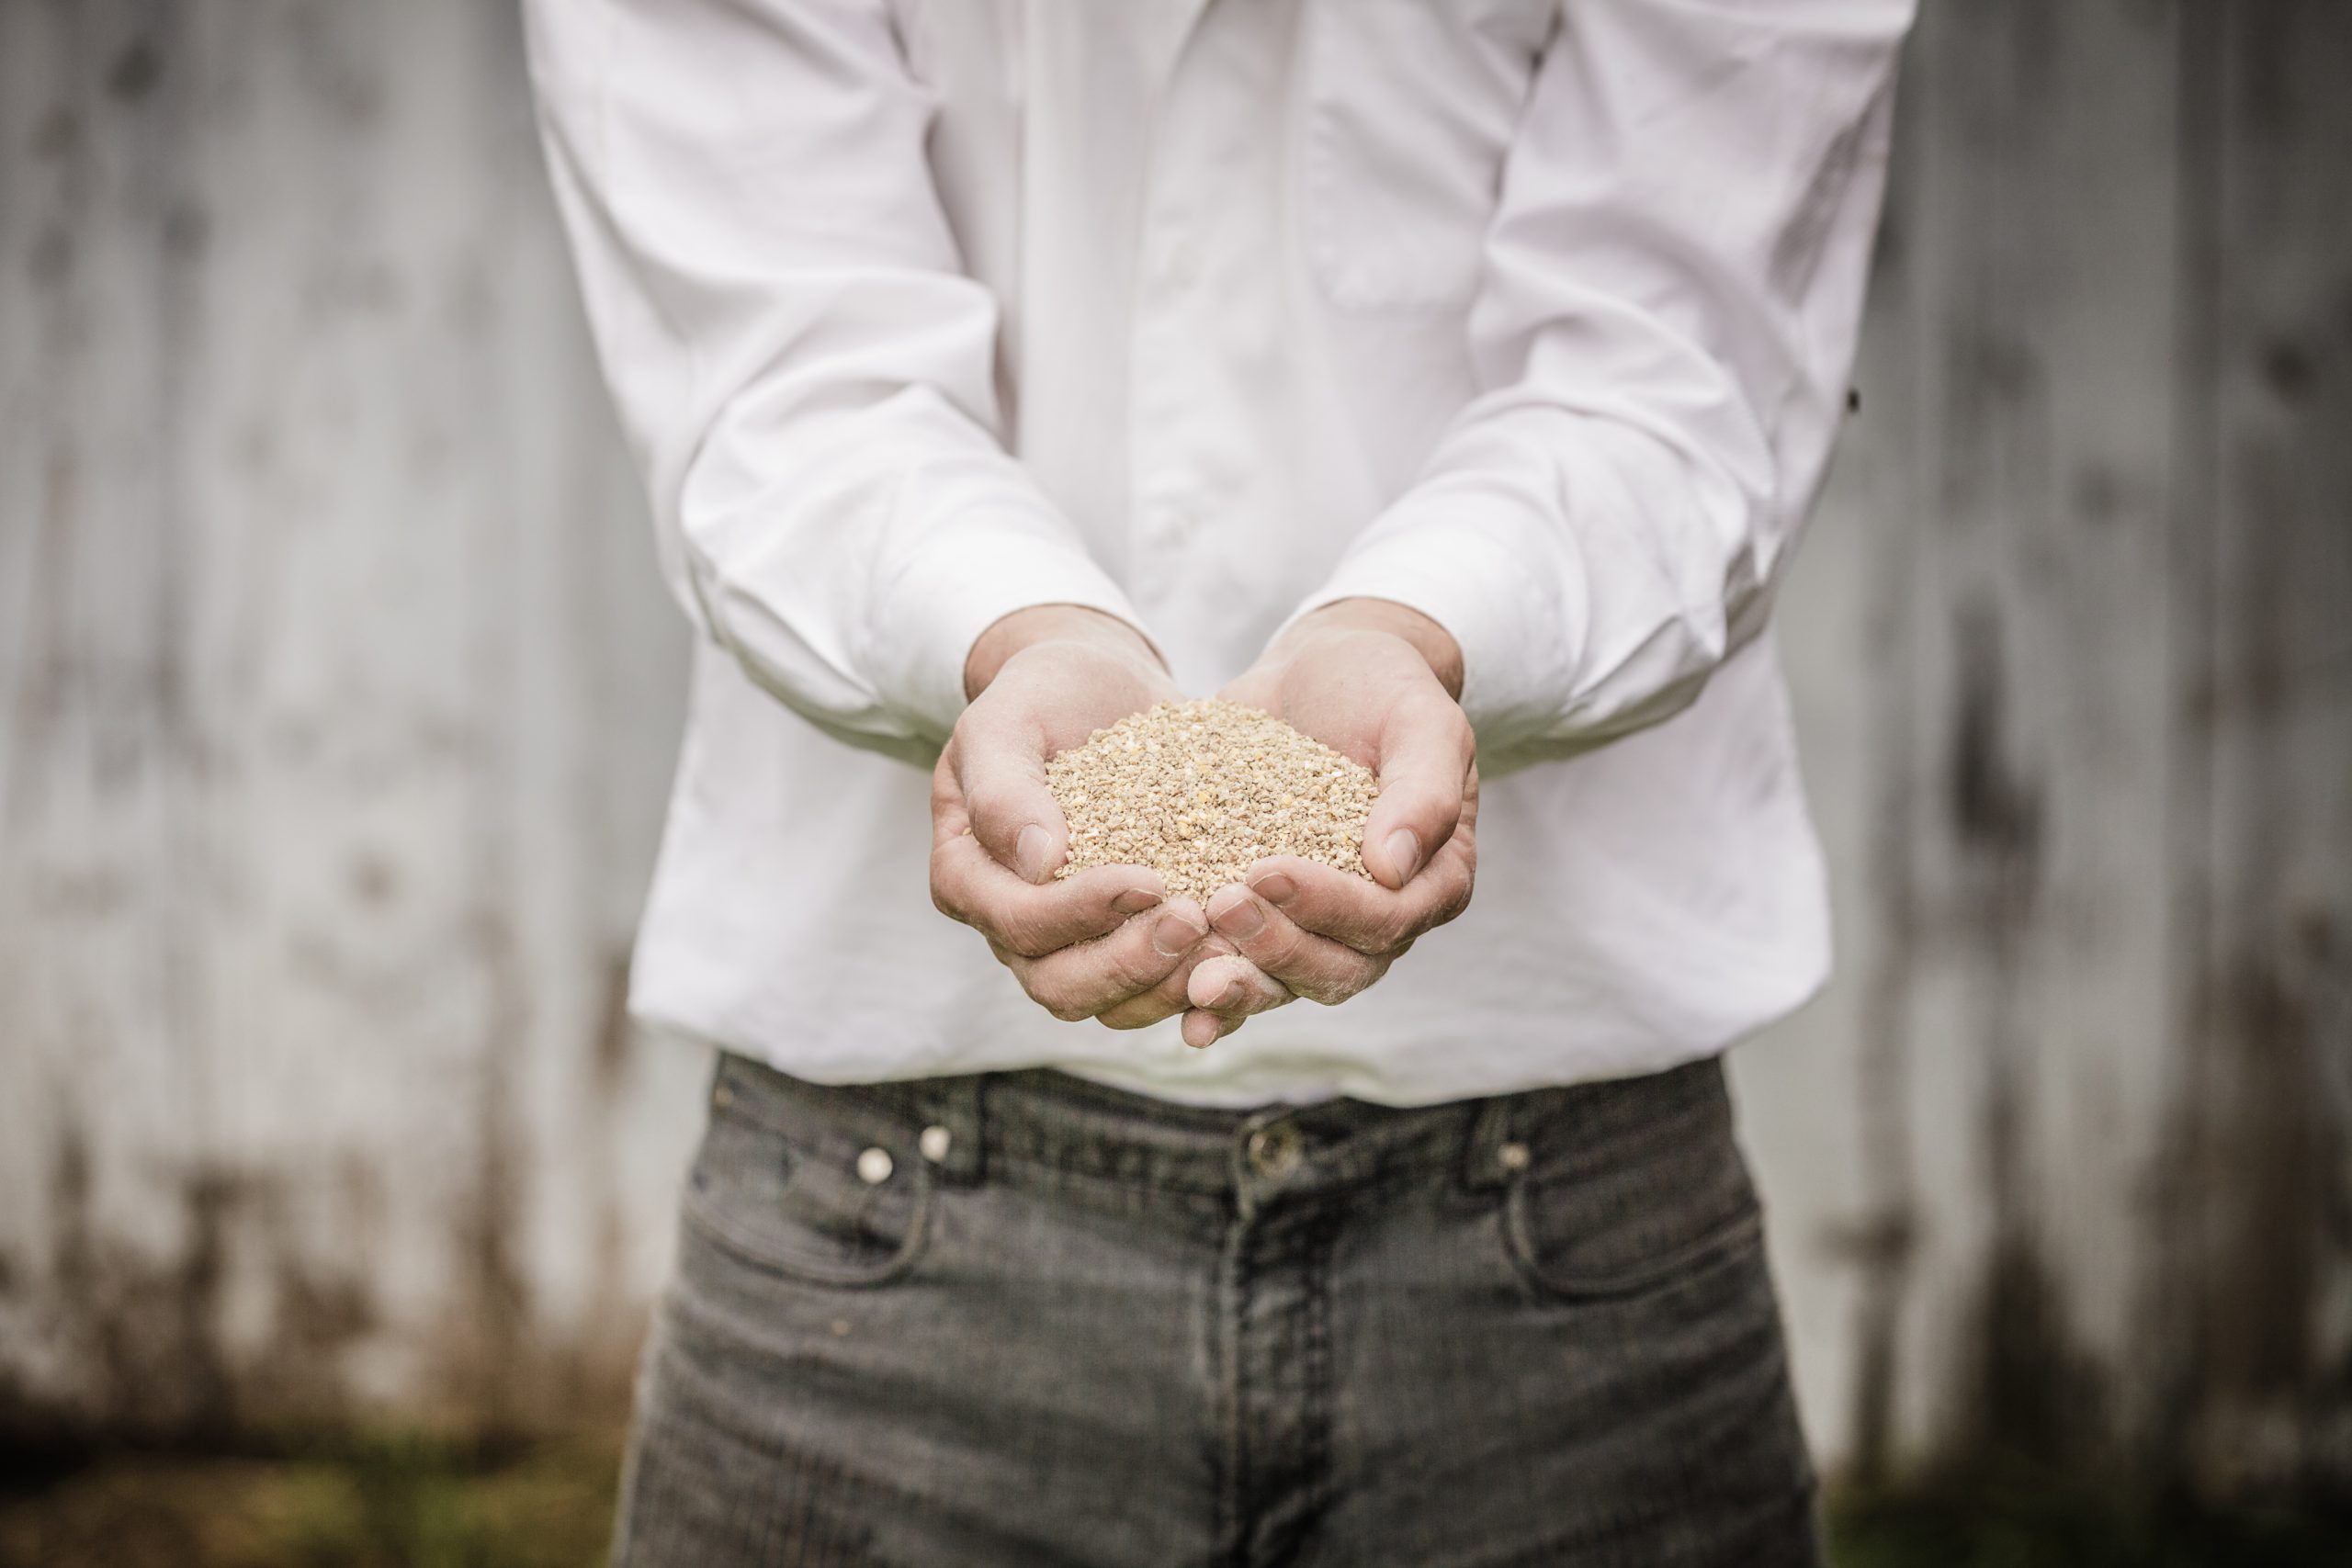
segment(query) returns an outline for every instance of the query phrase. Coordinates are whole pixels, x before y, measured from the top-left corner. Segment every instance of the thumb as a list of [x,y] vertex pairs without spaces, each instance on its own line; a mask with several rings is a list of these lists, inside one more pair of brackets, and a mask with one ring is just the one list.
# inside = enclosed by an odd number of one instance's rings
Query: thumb
[[1400,889],[1453,834],[1459,820],[1476,745],[1472,730],[1457,704],[1438,695],[1399,704],[1382,726],[1377,793],[1363,832],[1362,857],[1366,868],[1384,887]]
[[[1032,883],[1046,883],[1067,858],[1068,830],[1063,815],[1046,784],[1046,739],[1041,728],[1006,716],[991,716],[967,725],[958,738],[957,773],[974,837],[989,855]],[[978,709],[967,709],[967,717],[978,717]]]

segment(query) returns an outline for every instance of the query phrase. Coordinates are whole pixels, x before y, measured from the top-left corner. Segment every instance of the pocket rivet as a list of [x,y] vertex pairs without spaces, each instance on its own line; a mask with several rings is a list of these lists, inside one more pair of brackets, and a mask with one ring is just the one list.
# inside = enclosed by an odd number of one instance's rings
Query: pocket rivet
[[892,1157],[887,1150],[878,1146],[865,1148],[858,1156],[855,1165],[856,1174],[869,1185],[878,1185],[889,1179],[894,1168]]
[[1531,1162],[1531,1151],[1526,1144],[1519,1142],[1511,1142],[1501,1145],[1496,1153],[1498,1162],[1505,1170],[1515,1172],[1526,1170]]
[[715,1105],[723,1108],[730,1106],[735,1099],[732,1088],[725,1084],[720,1084],[714,1089],[712,1098]]
[[1252,1132],[1247,1143],[1247,1152],[1251,1164],[1261,1177],[1273,1180],[1284,1179],[1298,1167],[1302,1156],[1302,1139],[1298,1128],[1289,1122],[1275,1122]]
[[952,1135],[949,1129],[944,1125],[933,1124],[923,1128],[919,1135],[919,1149],[924,1158],[934,1164],[944,1162],[950,1151],[952,1145]]

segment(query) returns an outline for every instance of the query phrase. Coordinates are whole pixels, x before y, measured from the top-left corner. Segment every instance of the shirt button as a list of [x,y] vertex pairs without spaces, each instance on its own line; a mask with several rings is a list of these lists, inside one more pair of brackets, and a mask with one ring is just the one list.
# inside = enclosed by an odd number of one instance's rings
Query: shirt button
[[893,1159],[887,1150],[878,1146],[865,1148],[858,1156],[855,1165],[856,1173],[862,1180],[870,1185],[878,1185],[889,1179],[894,1168]]
[[950,1151],[952,1145],[952,1134],[944,1125],[933,1124],[922,1129],[918,1139],[919,1149],[924,1158],[933,1164],[944,1162]]
[[1262,1176],[1270,1179],[1279,1179],[1289,1175],[1298,1166],[1301,1156],[1301,1138],[1296,1127],[1286,1122],[1279,1122],[1254,1131],[1248,1140],[1248,1153],[1252,1167]]
[[1180,543],[1189,538],[1198,527],[1198,513],[1183,508],[1172,508],[1162,513],[1159,528],[1164,538],[1170,543]]

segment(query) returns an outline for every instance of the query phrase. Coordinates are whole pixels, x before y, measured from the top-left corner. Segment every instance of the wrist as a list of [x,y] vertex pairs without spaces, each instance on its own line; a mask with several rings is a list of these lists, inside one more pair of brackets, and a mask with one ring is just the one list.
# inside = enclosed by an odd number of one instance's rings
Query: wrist
[[1295,624],[1283,640],[1288,641],[1330,631],[1378,632],[1394,637],[1408,645],[1420,657],[1450,697],[1459,702],[1464,678],[1463,656],[1457,641],[1441,624],[1421,612],[1396,602],[1365,597],[1340,600],[1310,612]]
[[1082,605],[1057,604],[1024,607],[1003,615],[985,628],[968,651],[963,675],[967,700],[977,698],[995,679],[1011,659],[1026,649],[1048,642],[1089,646],[1136,660],[1155,671],[1164,673],[1167,666],[1155,647],[1137,628],[1115,615]]

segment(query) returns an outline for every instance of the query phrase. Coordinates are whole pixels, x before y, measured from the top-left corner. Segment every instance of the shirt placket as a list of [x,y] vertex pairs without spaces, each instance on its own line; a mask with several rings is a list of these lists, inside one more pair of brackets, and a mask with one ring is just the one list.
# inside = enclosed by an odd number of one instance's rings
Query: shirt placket
[[1245,20],[1202,5],[1193,35],[1172,57],[1146,161],[1129,357],[1130,586],[1140,609],[1155,622],[1181,684],[1204,692],[1230,675],[1228,649],[1208,629],[1230,622],[1233,605],[1210,604],[1222,572],[1209,569],[1217,553],[1250,547],[1234,531],[1246,526],[1249,389],[1234,385],[1229,360],[1239,311],[1248,312],[1235,251],[1252,245],[1254,192],[1233,164],[1239,96],[1252,89],[1201,51],[1208,33]]

